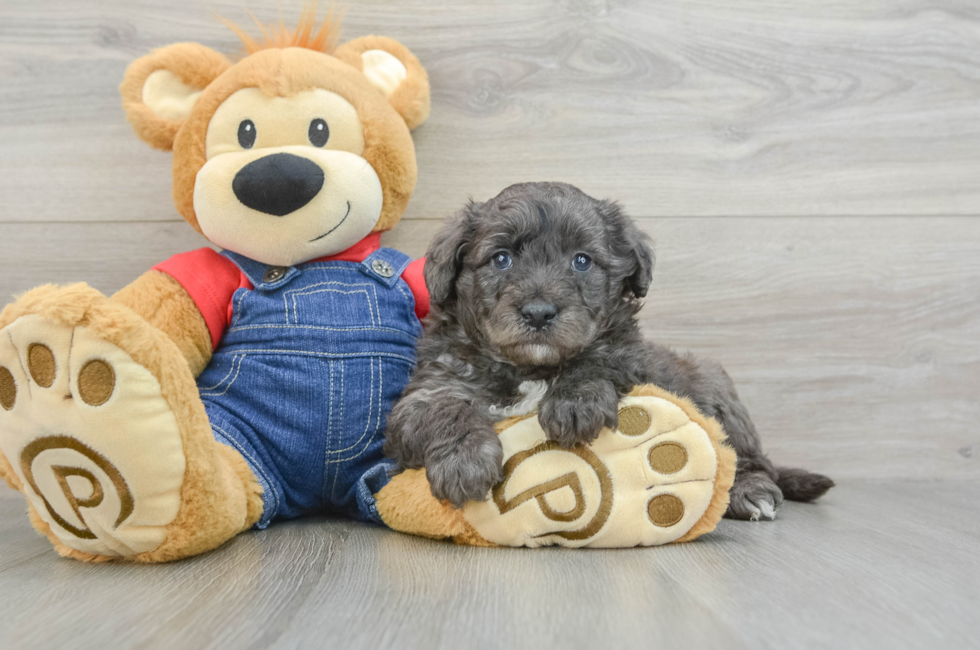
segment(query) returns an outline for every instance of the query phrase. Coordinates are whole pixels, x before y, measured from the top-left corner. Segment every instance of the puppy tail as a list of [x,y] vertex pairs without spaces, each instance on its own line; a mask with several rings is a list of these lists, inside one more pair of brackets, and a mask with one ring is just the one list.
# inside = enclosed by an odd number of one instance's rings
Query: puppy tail
[[798,468],[777,467],[778,476],[777,484],[783,493],[785,499],[794,501],[811,502],[822,496],[831,488],[835,486],[835,482],[826,476]]

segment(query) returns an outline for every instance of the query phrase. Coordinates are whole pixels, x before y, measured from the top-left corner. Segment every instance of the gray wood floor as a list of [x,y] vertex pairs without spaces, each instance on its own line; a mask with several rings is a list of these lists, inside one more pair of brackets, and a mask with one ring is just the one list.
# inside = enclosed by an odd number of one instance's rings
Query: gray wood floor
[[[974,0],[566,0],[540,1],[358,0],[347,7],[345,35],[384,33],[406,42],[429,69],[433,87],[433,118],[416,132],[421,181],[405,219],[385,242],[418,257],[441,221],[469,197],[486,199],[513,181],[552,179],[573,182],[594,195],[619,199],[658,243],[658,271],[642,317],[648,336],[722,360],[751,409],[773,459],[830,473],[840,484],[818,505],[789,504],[773,524],[724,523],[714,535],[686,546],[605,552],[497,551],[453,547],[340,520],[308,519],[249,534],[206,556],[168,567],[90,566],[58,559],[28,525],[20,495],[0,487],[0,647],[252,646],[425,647],[615,646],[754,647],[980,647],[980,213],[980,5]],[[137,142],[120,111],[117,89],[127,62],[157,46],[193,39],[230,54],[239,46],[211,11],[247,23],[240,0],[0,0],[0,300],[41,283],[83,281],[111,293],[166,256],[205,244],[177,216],[170,198],[170,158]],[[276,2],[245,2],[262,20],[276,20]],[[299,11],[282,2],[288,23]]]
[[844,480],[820,505],[789,504],[774,523],[724,522],[714,534],[694,543],[655,549],[576,552],[554,549],[474,549],[412,537],[350,521],[310,518],[243,535],[213,553],[169,566],[86,565],[57,558],[27,524],[20,496],[7,491],[0,498],[0,515],[9,523],[0,529],[0,637],[10,647],[141,647],[186,648],[220,647],[441,648],[601,647],[673,648],[977,648],[980,631],[980,564],[976,507],[980,492],[975,481],[874,481]]

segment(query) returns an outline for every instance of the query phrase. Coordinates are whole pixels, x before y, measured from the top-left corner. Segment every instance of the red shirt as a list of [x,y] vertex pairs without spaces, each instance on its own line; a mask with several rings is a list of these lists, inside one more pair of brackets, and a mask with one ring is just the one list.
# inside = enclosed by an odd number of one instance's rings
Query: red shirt
[[[232,297],[239,288],[251,290],[255,287],[232,261],[209,248],[203,248],[174,256],[153,268],[171,276],[181,284],[194,301],[204,318],[209,330],[213,347],[215,350],[231,320],[233,308]],[[416,315],[420,320],[429,312],[429,295],[423,278],[424,258],[410,262],[401,276],[414,294]],[[380,233],[373,233],[350,248],[338,254],[316,259],[310,262],[331,261],[362,262],[380,247]]]

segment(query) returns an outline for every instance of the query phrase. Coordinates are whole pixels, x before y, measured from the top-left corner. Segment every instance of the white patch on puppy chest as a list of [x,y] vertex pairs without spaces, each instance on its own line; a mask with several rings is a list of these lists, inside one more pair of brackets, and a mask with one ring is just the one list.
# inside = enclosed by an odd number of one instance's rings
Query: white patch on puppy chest
[[525,396],[521,401],[510,406],[492,405],[487,409],[491,417],[497,420],[502,420],[510,417],[526,415],[535,411],[548,389],[548,382],[541,380],[523,381],[518,387],[518,392]]

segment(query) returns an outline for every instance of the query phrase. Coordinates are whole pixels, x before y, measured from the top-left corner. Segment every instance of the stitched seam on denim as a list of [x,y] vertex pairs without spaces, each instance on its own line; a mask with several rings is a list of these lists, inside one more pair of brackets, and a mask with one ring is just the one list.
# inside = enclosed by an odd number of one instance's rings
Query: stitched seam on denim
[[[417,302],[414,294],[403,278],[399,277],[399,283],[396,285],[403,295],[408,303],[408,318],[418,323],[418,327],[421,327],[421,322],[417,314]],[[420,332],[419,329],[412,335],[417,338]]]
[[414,304],[414,296],[408,288],[406,283],[399,277],[399,282],[394,285],[403,296],[407,300],[411,300]]
[[[293,309],[293,324],[299,324],[298,311],[298,307],[296,299],[299,296],[303,296],[329,292],[347,295],[358,294],[363,293],[367,299],[369,311],[373,325],[377,326],[379,318],[375,313],[378,311],[377,298],[375,294],[374,299],[374,304],[372,310],[372,297],[368,291],[364,290],[346,291],[342,291],[335,289],[320,289],[316,291],[303,292],[291,294]],[[289,323],[288,318],[287,312],[287,323]]]
[[[376,279],[384,285],[389,288],[395,285],[412,261],[410,257],[399,251],[393,249],[382,247],[377,250],[365,259],[360,265],[366,274]],[[372,264],[374,260],[381,260],[390,264],[395,272],[389,277],[382,276],[373,269]]]
[[232,374],[235,370],[237,364],[239,363],[240,355],[234,355],[228,371],[225,376],[214,385],[205,387],[203,386],[198,386],[199,391],[210,391],[215,390],[223,384]]
[[[358,294],[363,293],[368,301],[369,312],[371,316],[372,325],[376,324],[375,314],[371,309],[371,297],[366,290],[341,291],[336,289],[329,288],[327,289],[321,289],[314,291],[292,292],[288,292],[292,301],[293,324],[299,324],[298,312],[297,297],[322,293],[330,292],[347,295]],[[289,315],[287,310],[287,323],[289,323]],[[343,285],[347,287],[352,285]]]
[[241,263],[235,262],[239,269],[247,278],[254,288],[263,290],[266,285],[263,281],[263,276],[267,266],[250,259],[243,256],[238,256],[242,258]]
[[300,350],[280,349],[244,349],[236,351],[242,354],[266,354],[287,355],[316,356],[328,358],[344,358],[381,357],[398,359],[414,365],[416,359],[392,353],[374,351],[359,353],[340,353],[318,352]]
[[[369,393],[369,410],[365,428],[358,440],[352,443],[346,448],[328,451],[328,455],[333,455],[347,452],[361,444],[371,429],[371,421],[374,410],[375,377],[374,370],[374,364],[375,358],[370,358],[370,377],[371,381]],[[326,461],[329,463],[339,463],[359,457],[360,452],[352,456]],[[377,425],[365,445],[365,446],[371,442],[377,434]],[[379,386],[383,376],[381,370],[381,360],[377,359],[379,366]]]
[[241,370],[246,354],[236,355],[239,359],[237,369],[234,376],[221,392],[201,391],[199,395],[210,397],[225,395],[233,384],[236,382]]
[[[345,282],[320,282],[320,283],[308,285],[305,289],[310,289],[324,285],[335,284],[346,287],[365,287],[371,291],[364,291],[368,301],[368,309],[370,310],[373,302],[374,311],[371,312],[371,324],[377,327],[381,324],[381,309],[378,303],[378,289],[372,284],[348,284]],[[361,293],[361,291],[338,291],[335,289],[319,289],[315,291],[293,291],[293,316],[299,323],[299,318],[296,308],[296,296],[302,296],[329,291],[349,295],[353,293]]]
[[[327,282],[319,282],[283,292],[283,305],[286,310],[286,322],[289,323],[289,298],[294,294],[303,295],[307,293],[319,293],[315,291],[306,291],[306,289],[332,284],[336,284],[345,287],[369,287],[373,290],[374,286],[365,282],[359,282],[352,284],[348,282],[341,282],[336,280],[332,280]],[[296,299],[294,296],[293,301],[293,319],[299,320],[296,316]],[[377,302],[378,298],[377,294],[374,295],[375,309],[378,308]],[[354,292],[338,291],[337,293],[356,293]],[[371,297],[367,296],[370,302]]]
[[[333,465],[334,475],[334,479],[330,491],[330,501],[333,502],[336,497],[336,488],[341,468],[338,464],[334,463],[329,460],[329,456],[332,450],[328,448],[324,458],[325,471],[328,471]],[[342,430],[344,426],[344,406],[345,402],[344,395],[345,388],[346,370],[342,360],[338,362],[341,368],[341,392],[340,409],[341,413],[340,420]]]
[[266,484],[274,499],[276,514],[281,509],[281,505],[279,495],[268,475],[259,463],[244,449],[242,445],[225,431],[212,422],[211,425],[212,429],[216,431],[245,458],[248,460],[250,465]]
[[330,263],[318,263],[304,266],[303,271],[326,269],[335,269],[340,268],[354,271],[360,263],[356,262],[334,262]]
[[241,304],[245,297],[250,291],[244,288],[240,288],[240,289],[236,291],[240,291],[240,294],[236,302],[235,306],[233,310],[233,315],[232,321],[233,323],[241,321]]
[[[329,476],[329,464],[326,459],[329,450],[333,443],[334,427],[334,420],[333,416],[334,410],[334,401],[337,394],[334,389],[334,376],[335,372],[334,363],[328,363],[329,375],[328,415],[327,430],[327,442],[324,453],[324,474],[320,492],[324,496]],[[343,362],[337,362],[338,364]]]
[[364,443],[360,451],[344,458],[332,460],[327,462],[334,463],[338,463],[345,462],[359,458],[379,433],[380,431],[381,409],[381,396],[383,388],[383,363],[379,357],[379,380],[377,384],[377,407],[375,410],[375,387],[373,369],[373,358],[371,365],[372,372],[371,377],[372,381],[370,394],[371,398],[369,405],[369,411],[366,428],[360,439],[345,449],[341,449],[330,453],[339,453],[350,450],[357,446],[363,441],[370,427],[371,416],[375,413],[375,426],[371,435]]
[[374,288],[374,284],[367,282],[344,282],[337,280],[329,280],[306,285],[285,291],[284,294],[292,294],[315,293],[315,291],[307,291],[316,287],[334,285],[350,288]]
[[254,325],[238,326],[228,330],[229,333],[241,330],[256,329],[303,329],[320,330],[338,332],[351,332],[374,331],[388,333],[397,333],[407,335],[414,339],[414,335],[401,329],[386,327],[336,327],[290,324],[285,325],[271,324],[266,324],[264,325]]
[[[352,284],[334,281],[311,284],[305,287],[284,292],[284,299],[291,298],[293,309],[293,323],[299,323],[296,298],[300,296],[311,295],[316,293],[331,292],[347,295],[358,293],[364,293],[368,301],[369,310],[371,313],[372,325],[380,326],[380,311],[376,289],[374,285],[364,283]],[[337,285],[350,288],[361,287],[365,288],[352,291],[343,291],[331,288],[312,290],[313,288],[328,285]],[[286,319],[289,324],[289,312],[288,303],[286,303]]]

